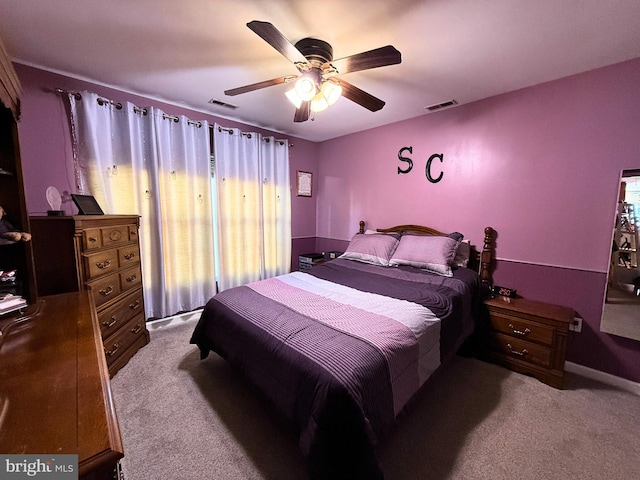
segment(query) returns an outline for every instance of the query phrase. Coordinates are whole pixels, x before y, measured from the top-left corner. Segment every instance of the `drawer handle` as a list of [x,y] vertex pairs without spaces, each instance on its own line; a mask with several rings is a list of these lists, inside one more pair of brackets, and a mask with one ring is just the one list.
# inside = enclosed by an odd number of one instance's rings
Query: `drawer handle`
[[138,308],[139,308],[141,302],[139,301],[141,300],[137,300],[135,303],[129,304],[129,308],[134,310]]
[[115,343],[112,348],[111,350],[106,351],[106,353],[108,356],[112,356],[117,352],[119,348],[119,344],[117,343]]
[[532,332],[531,331],[528,327],[527,329],[526,327],[524,331],[516,329],[513,324],[509,323],[509,328],[511,328],[513,333],[518,335],[525,336]]
[[111,285],[109,285],[108,288],[99,290],[99,293],[104,296],[107,296],[114,292],[114,287]]
[[103,269],[107,268],[111,266],[111,260],[106,260],[103,262],[97,262],[96,265],[99,269]]
[[130,260],[134,258],[135,258],[135,254],[134,253],[130,253],[123,256],[126,260]]
[[140,332],[142,328],[140,324],[138,324],[133,328],[131,329],[131,333],[135,334],[134,335],[139,333]]
[[116,317],[112,315],[111,320],[112,321],[107,321],[103,322],[103,326],[107,328],[109,328],[113,326],[117,321]]
[[132,275],[126,278],[127,283],[128,282],[132,282],[136,280],[137,279],[137,275],[135,274]]
[[513,350],[512,346],[509,342],[507,345],[507,347],[511,354],[523,357],[527,355],[529,353],[527,349],[524,349],[520,352]]
[[93,242],[94,243],[98,241],[97,237],[88,237],[89,242]]

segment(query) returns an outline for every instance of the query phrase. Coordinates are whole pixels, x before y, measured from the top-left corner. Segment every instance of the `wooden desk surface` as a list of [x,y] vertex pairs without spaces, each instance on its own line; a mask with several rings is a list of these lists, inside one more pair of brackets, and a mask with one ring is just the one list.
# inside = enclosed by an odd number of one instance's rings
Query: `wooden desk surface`
[[25,322],[6,327],[6,317],[0,317],[0,329],[5,322],[0,341],[0,452],[10,454],[78,454],[80,478],[108,478],[108,473],[123,455],[122,443],[110,389],[108,372],[96,317],[87,292],[75,292],[41,298],[41,312]]

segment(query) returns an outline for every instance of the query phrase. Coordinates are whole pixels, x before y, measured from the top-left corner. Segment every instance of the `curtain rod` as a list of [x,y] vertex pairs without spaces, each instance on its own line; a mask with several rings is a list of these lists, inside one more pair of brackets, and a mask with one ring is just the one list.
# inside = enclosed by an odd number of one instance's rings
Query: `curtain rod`
[[[114,106],[118,110],[122,110],[122,104],[109,99],[98,97],[97,99],[97,103],[102,106],[108,104]],[[55,90],[57,94],[69,94],[73,95],[76,100],[81,100],[82,98],[81,94],[78,92],[67,91],[60,88],[56,88]],[[140,114],[144,115],[148,115],[148,108],[140,107],[133,105],[133,111]],[[174,122],[178,123],[180,119],[178,116],[170,115],[163,112],[163,119],[173,120]],[[199,121],[194,121],[187,118],[187,124],[196,126],[197,128],[201,128],[203,124]]]
[[[122,104],[118,102],[100,97],[98,97],[97,101],[101,106],[107,104],[113,105],[118,110],[122,109]],[[55,92],[58,94],[72,94],[76,100],[81,100],[83,96],[78,92],[70,91],[59,88],[55,88]],[[134,112],[144,115],[147,115],[149,109],[142,107],[134,106],[133,107]],[[163,119],[173,120],[175,123],[179,122],[179,118],[180,117],[163,113]],[[199,121],[194,121],[187,118],[187,124],[196,126],[198,128],[202,127],[203,123]],[[226,131],[231,134],[233,133],[233,129],[224,128],[219,126],[219,131]],[[273,139],[281,145],[285,144],[287,140]],[[240,132],[242,136],[247,136],[247,138],[251,138],[252,134],[250,133]],[[268,143],[270,142],[270,137],[263,137],[263,140]],[[293,147],[294,143],[289,143],[288,146]],[[210,125],[210,129],[214,129],[214,125]]]
[[[228,132],[231,136],[234,132],[235,131],[231,128],[226,128],[219,126],[218,125],[218,131],[220,132],[224,132],[222,131]],[[248,139],[252,138],[252,134],[251,133],[247,133],[240,131],[241,136],[246,136]],[[286,142],[286,140],[279,139],[275,139],[273,140],[283,146]],[[268,143],[271,141],[270,137],[263,137],[262,140]],[[288,144],[289,148],[294,146],[293,142]],[[214,128],[213,124],[210,128]]]

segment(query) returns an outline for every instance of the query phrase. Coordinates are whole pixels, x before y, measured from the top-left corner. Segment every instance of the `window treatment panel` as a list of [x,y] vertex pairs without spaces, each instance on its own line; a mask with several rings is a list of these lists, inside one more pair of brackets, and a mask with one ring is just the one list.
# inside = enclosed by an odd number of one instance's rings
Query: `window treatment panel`
[[139,109],[131,103],[118,104],[101,100],[92,91],[69,95],[78,188],[80,192],[94,195],[106,213],[137,214],[141,216],[140,238],[146,314],[148,318],[159,318],[201,307],[215,292],[215,284],[209,161],[210,153],[208,125],[204,122],[198,122],[199,127],[185,117],[169,117],[156,108]]
[[253,281],[288,272],[290,267],[291,243],[291,206],[289,172],[288,143],[270,138],[266,139],[255,133],[244,133],[236,129],[228,129],[214,125],[214,149],[218,215],[218,247],[219,289],[223,290]]

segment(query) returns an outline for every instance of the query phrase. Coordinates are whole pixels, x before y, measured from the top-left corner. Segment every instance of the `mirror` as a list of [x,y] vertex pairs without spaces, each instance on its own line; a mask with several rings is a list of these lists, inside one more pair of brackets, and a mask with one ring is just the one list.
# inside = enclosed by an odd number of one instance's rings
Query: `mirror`
[[640,256],[638,249],[640,242],[639,228],[640,224],[640,170],[622,170],[613,236],[611,257],[609,267],[606,292],[601,323],[601,331],[633,339],[640,340],[640,271],[638,263]]

